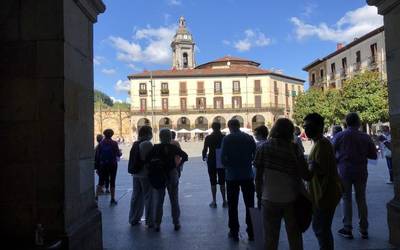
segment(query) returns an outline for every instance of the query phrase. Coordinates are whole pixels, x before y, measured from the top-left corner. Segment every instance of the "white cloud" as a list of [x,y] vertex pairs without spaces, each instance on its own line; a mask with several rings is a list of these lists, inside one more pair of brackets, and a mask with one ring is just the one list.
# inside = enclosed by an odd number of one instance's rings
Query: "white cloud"
[[129,63],[136,62],[159,64],[166,64],[170,63],[171,57],[171,53],[170,44],[176,31],[176,25],[168,26],[156,28],[152,28],[149,26],[146,28],[136,30],[132,42],[120,37],[111,36],[110,40],[117,51],[117,59],[121,61]]
[[317,5],[314,3],[308,2],[304,4],[302,13],[300,14],[305,17],[310,17],[312,13],[314,13],[315,8],[316,10]]
[[122,103],[122,100],[120,99],[118,99],[112,96],[110,96],[110,98],[113,102],[114,103]]
[[128,80],[122,81],[124,80],[118,80],[115,85],[115,89],[118,91],[120,91],[125,92],[130,90],[130,81]]
[[231,42],[227,40],[223,40],[224,45],[229,45],[233,44],[233,47],[237,49],[240,52],[248,51],[249,50],[253,47],[263,47],[267,46],[271,43],[271,39],[267,37],[264,33],[250,29],[248,29],[244,31],[245,38],[241,39],[233,42]]
[[103,70],[102,68],[102,73],[109,75],[112,75],[116,73],[116,70],[111,68],[112,69],[108,69],[104,68]]
[[101,56],[95,56],[93,59],[94,66],[95,65],[99,65],[103,63],[104,61],[105,63],[105,58]]
[[175,5],[176,6],[177,5],[181,5],[182,3],[182,1],[180,0],[169,0],[167,1],[169,5]]
[[127,65],[128,67],[135,71],[141,71],[142,69],[131,63]]
[[383,20],[382,16],[378,15],[376,7],[366,5],[362,7],[348,12],[333,25],[330,26],[323,22],[317,25],[309,24],[306,23],[297,17],[293,17],[289,20],[295,25],[295,32],[297,39],[301,40],[307,37],[311,37],[315,36],[322,40],[338,42],[350,42],[355,38],[363,35],[378,27],[383,25]]

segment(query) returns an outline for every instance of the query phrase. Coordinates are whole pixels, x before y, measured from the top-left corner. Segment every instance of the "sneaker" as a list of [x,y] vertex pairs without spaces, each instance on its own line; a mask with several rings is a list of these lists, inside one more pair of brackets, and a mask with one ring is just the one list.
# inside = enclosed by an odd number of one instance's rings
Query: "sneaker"
[[225,200],[222,205],[223,208],[227,208],[228,206],[228,204]]
[[239,238],[238,233],[229,232],[228,235],[228,237],[232,239],[233,241],[238,242],[239,240]]
[[385,183],[388,184],[393,184],[393,181],[389,180]]
[[209,205],[209,207],[213,208],[217,208],[217,206],[216,202],[211,202]]
[[110,194],[110,190],[107,189],[105,192],[105,193]]
[[111,199],[110,201],[110,205],[117,205],[118,203],[115,199]]
[[344,228],[343,228],[339,230],[338,233],[341,236],[345,238],[352,239],[354,238],[352,233],[351,231]]
[[181,225],[179,224],[175,224],[174,226],[174,230],[177,231],[179,231],[181,229]]
[[359,231],[360,235],[362,239],[368,239],[369,237],[368,232],[366,231]]

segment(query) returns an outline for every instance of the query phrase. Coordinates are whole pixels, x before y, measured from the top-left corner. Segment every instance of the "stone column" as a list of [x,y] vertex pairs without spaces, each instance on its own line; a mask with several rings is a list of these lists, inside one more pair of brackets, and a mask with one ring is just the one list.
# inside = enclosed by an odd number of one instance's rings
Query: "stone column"
[[368,4],[377,6],[379,14],[384,15],[385,37],[388,84],[390,121],[392,136],[392,142],[393,148],[392,153],[393,157],[394,179],[394,198],[387,204],[388,214],[389,237],[390,243],[400,247],[400,70],[400,34],[399,30],[400,18],[400,1],[396,0],[367,0]]
[[0,138],[1,160],[0,189],[0,220],[1,244],[16,249],[33,249],[36,228],[39,223],[43,225],[45,242],[61,240],[64,249],[102,249],[101,215],[94,200],[93,153],[93,25],[96,21],[98,14],[104,12],[105,7],[101,0],[3,0],[0,9]]

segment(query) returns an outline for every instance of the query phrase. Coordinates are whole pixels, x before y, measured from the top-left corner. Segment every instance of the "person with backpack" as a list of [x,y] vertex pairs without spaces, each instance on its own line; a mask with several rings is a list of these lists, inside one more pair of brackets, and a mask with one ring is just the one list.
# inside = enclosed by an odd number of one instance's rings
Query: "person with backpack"
[[96,200],[101,191],[101,187],[104,185],[106,180],[108,179],[110,183],[110,190],[111,196],[110,205],[115,205],[118,203],[115,199],[115,183],[117,171],[117,158],[121,156],[122,154],[120,150],[116,141],[112,140],[114,133],[112,129],[107,129],[103,132],[104,138],[98,146],[97,153],[95,159],[100,169],[100,177],[99,184],[96,191]]
[[146,224],[149,228],[153,227],[152,214],[152,189],[148,179],[148,173],[145,164],[146,156],[149,154],[153,147],[151,142],[152,136],[152,128],[149,126],[143,126],[139,129],[138,136],[138,140],[134,142],[130,151],[128,166],[128,172],[133,175],[133,188],[130,207],[129,218],[129,223],[133,226],[139,225],[145,209],[145,218]]
[[[153,219],[155,231],[159,232],[163,214],[163,207],[165,195],[165,190],[167,189],[171,205],[171,213],[175,231],[179,231],[181,227],[179,219],[180,215],[180,211],[178,195],[179,175],[179,168],[184,162],[188,160],[188,155],[175,145],[171,144],[171,131],[165,128],[160,130],[159,136],[161,144],[155,144],[147,158],[149,174],[148,172],[149,181],[153,188],[153,202],[154,210]],[[177,167],[177,165],[175,160],[177,156],[181,157],[181,161]]]
[[[99,186],[100,182],[100,169],[99,165],[97,161],[94,162],[94,167],[95,171],[98,176],[98,183],[97,187],[102,191],[99,192],[104,193],[103,186]],[[96,137],[97,145],[95,146],[94,153],[95,157],[97,155],[98,147],[100,143],[103,139],[103,135],[101,134],[97,134]]]
[[219,183],[221,195],[223,200],[222,207],[226,208],[227,204],[225,192],[226,188],[225,182],[225,169],[217,165],[223,165],[219,162],[216,161],[222,157],[220,157],[221,151],[221,144],[224,137],[220,130],[222,125],[218,122],[213,122],[211,126],[213,130],[213,132],[205,138],[202,154],[203,161],[207,161],[208,173],[211,186],[212,202],[208,205],[212,208],[217,208],[216,198],[217,186]]

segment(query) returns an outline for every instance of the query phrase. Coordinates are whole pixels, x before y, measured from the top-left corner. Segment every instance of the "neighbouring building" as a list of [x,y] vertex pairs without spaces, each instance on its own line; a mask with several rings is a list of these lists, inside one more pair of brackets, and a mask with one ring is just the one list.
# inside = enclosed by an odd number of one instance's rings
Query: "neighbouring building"
[[317,59],[303,68],[303,70],[308,72],[309,76],[308,80],[310,87],[315,87],[323,89],[332,88],[341,88],[345,80],[365,70],[376,71],[380,72],[382,79],[386,79],[386,65],[385,42],[384,28],[383,26],[370,32],[359,38],[355,38],[352,42],[346,45],[338,43],[335,51],[326,56],[321,59]]
[[165,127],[177,130],[185,129],[189,130],[197,128],[204,131],[210,128],[212,122],[219,121],[224,129],[229,118],[237,118],[240,122],[242,127],[253,128],[262,124],[270,126],[279,116],[291,117],[296,96],[303,91],[304,80],[260,68],[260,64],[252,60],[229,56],[224,57],[196,66],[195,59],[195,50],[193,37],[186,28],[185,20],[182,16],[179,20],[179,27],[171,45],[173,55],[172,69],[166,70],[145,71],[127,76],[131,83],[131,122],[133,131],[146,124],[150,125],[156,130]]

